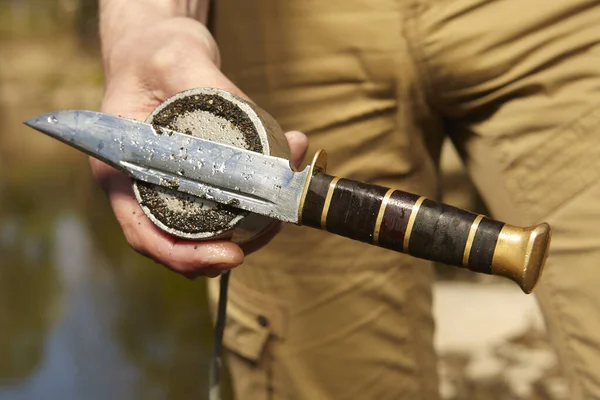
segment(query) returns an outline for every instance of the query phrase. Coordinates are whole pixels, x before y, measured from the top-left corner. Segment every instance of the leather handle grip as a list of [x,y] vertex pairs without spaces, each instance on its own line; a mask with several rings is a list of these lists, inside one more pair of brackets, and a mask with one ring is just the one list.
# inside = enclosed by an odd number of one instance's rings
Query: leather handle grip
[[416,257],[465,268],[475,272],[503,276],[515,281],[525,293],[531,293],[540,277],[547,256],[551,233],[549,225],[545,223],[527,228],[513,226],[414,194],[328,175],[317,169],[308,184],[301,211],[301,224],[325,230],[346,237],[411,255]]

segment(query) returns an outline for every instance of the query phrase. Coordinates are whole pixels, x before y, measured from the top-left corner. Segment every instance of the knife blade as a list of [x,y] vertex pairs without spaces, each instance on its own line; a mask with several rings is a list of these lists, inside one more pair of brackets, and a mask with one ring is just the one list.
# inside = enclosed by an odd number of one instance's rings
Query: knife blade
[[299,173],[294,172],[286,159],[261,154],[229,145],[221,144],[167,129],[157,129],[152,125],[133,120],[85,110],[65,110],[30,118],[25,124],[84,152],[141,181],[178,190],[194,196],[214,201],[290,223],[298,223],[298,208],[309,168]]
[[311,164],[298,173],[292,170],[288,160],[218,143],[122,117],[84,110],[64,110],[37,116],[25,121],[27,125],[86,153],[141,181],[174,189],[192,195],[290,223],[305,225],[421,258],[466,268],[475,272],[503,276],[515,281],[525,293],[531,293],[539,280],[547,257],[551,238],[551,227],[545,223],[528,227],[514,226],[411,193],[333,176],[326,174],[326,152],[318,151]]

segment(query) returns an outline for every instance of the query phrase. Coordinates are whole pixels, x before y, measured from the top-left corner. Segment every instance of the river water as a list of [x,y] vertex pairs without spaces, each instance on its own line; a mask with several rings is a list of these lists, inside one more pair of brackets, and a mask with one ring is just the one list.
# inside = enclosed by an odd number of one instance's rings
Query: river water
[[[87,159],[83,154],[24,126],[22,121],[35,115],[61,109],[98,109],[102,93],[102,74],[99,55],[89,55],[71,33],[59,34],[49,30],[46,35],[7,30],[3,25],[0,29],[0,400],[79,399],[206,399],[213,330],[208,314],[204,279],[188,281],[132,251],[125,241],[104,194],[92,179]],[[10,21],[13,27],[33,26],[40,11],[26,19],[0,6],[0,21]],[[29,10],[44,10],[30,2],[18,0],[8,4],[30,5]]]
[[[81,172],[58,174],[54,181],[33,180],[23,185],[3,184],[0,205],[0,400],[60,399],[206,399],[208,368],[210,359],[211,329],[205,298],[205,281],[191,282],[138,255],[128,248],[103,195],[91,182],[87,166],[83,161],[74,165]],[[39,176],[45,176],[43,168],[39,168]]]

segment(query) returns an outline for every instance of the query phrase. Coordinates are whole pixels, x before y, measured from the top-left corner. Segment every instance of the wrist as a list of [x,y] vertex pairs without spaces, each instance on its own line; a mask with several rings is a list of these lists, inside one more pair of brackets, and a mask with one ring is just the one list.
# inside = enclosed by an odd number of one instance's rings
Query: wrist
[[220,63],[219,51],[215,40],[207,28],[198,21],[185,17],[173,17],[159,21],[152,25],[129,30],[108,46],[103,47],[103,55],[104,68],[107,79],[124,68],[146,67],[168,63],[176,64],[179,58],[187,57],[191,51],[197,56],[205,57],[218,67]]
[[[153,30],[155,26],[174,19],[179,20],[186,17],[196,21],[198,25],[205,25],[207,21],[209,0],[99,0],[99,22],[101,45],[102,52],[104,59],[110,58],[114,48],[125,38]],[[210,33],[205,27],[203,33],[209,51],[215,53],[216,45]],[[204,29],[198,26],[196,34]],[[218,52],[212,55],[218,56]]]
[[109,53],[118,41],[129,33],[144,29],[160,21],[178,16],[179,11],[175,5],[176,0],[170,1],[147,0],[141,1],[113,0],[99,0],[99,25],[102,50],[103,54]]

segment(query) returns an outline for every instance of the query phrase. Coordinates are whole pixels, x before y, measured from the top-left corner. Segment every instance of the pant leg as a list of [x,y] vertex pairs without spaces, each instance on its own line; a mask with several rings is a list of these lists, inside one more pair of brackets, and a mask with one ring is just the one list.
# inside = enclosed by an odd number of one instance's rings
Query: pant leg
[[[232,274],[227,328],[225,338],[235,394],[239,400],[282,399],[391,399],[436,399],[438,393],[431,310],[432,270],[427,262],[308,228],[286,226],[282,233],[266,248],[252,255]],[[329,156],[329,173],[412,191],[436,197],[435,167],[428,148],[434,148],[431,139],[424,140],[422,121],[426,120],[402,37],[398,2],[389,0],[283,1],[240,1],[217,2],[215,12],[215,34],[221,49],[225,72],[254,100],[274,116],[285,129],[298,129],[307,133],[311,141],[310,155],[318,148],[327,149]]]
[[447,118],[447,124],[477,186],[494,216],[512,223],[525,225],[548,221],[554,230],[549,259],[537,293],[551,337],[572,387],[572,399],[600,398],[600,253],[600,36],[600,2],[580,0],[507,0],[501,1],[463,0],[439,1],[431,0],[415,11],[411,31],[423,72],[427,77],[430,99]]

